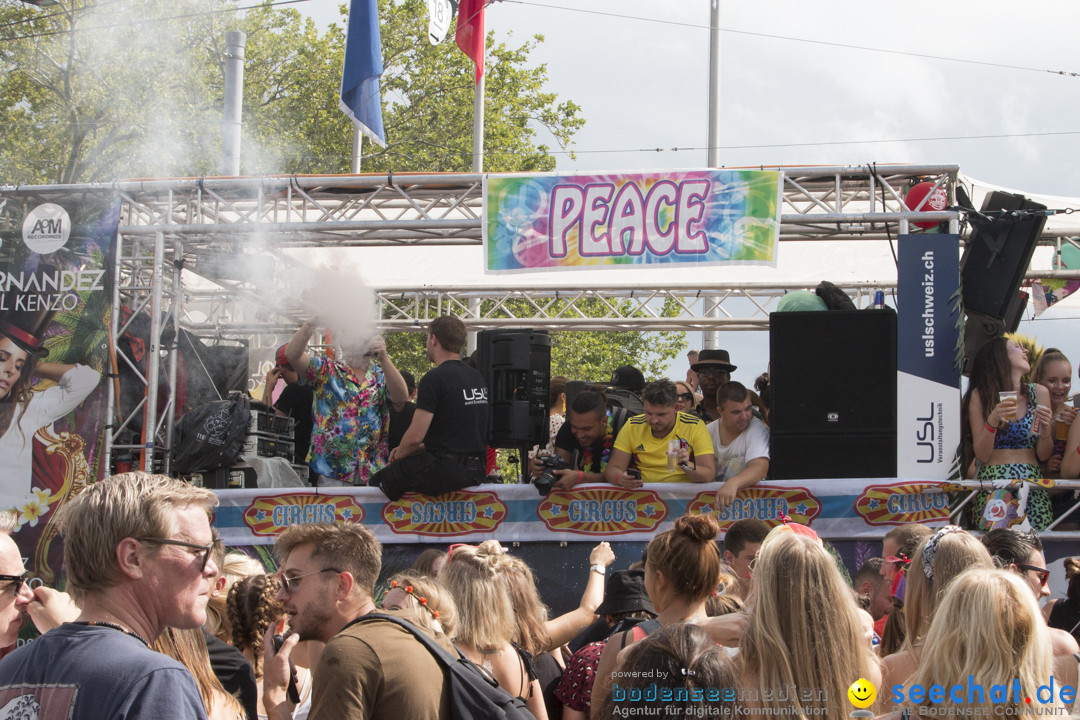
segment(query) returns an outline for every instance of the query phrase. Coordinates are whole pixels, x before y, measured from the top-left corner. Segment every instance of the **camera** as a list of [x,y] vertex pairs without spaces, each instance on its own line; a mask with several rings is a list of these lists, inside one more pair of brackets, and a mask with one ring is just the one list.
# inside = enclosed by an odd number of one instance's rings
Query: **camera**
[[538,458],[542,466],[542,470],[540,475],[533,479],[533,483],[540,495],[546,496],[550,493],[558,479],[556,471],[570,468],[569,463],[560,456],[556,454],[550,455]]

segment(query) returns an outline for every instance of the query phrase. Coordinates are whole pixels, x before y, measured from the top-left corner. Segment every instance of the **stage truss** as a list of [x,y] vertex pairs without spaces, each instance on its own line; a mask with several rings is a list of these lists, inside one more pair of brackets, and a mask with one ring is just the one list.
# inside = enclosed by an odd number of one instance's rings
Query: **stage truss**
[[[144,450],[141,466],[149,470],[156,455],[166,469],[176,398],[177,356],[176,345],[159,346],[159,337],[177,338],[180,327],[206,339],[246,339],[252,348],[267,347],[262,338],[292,333],[302,316],[299,308],[282,304],[273,276],[296,269],[290,248],[401,247],[403,252],[431,246],[479,246],[482,242],[483,174],[278,177],[134,181],[107,185],[3,188],[41,202],[62,194],[113,190],[122,196],[111,339],[117,361],[135,369],[146,390],[143,402],[125,417],[118,411],[110,382],[109,413],[114,418],[105,452]],[[768,327],[768,315],[782,296],[793,290],[812,290],[815,284],[749,283],[666,287],[557,285],[500,289],[489,287],[384,287],[376,289],[382,331],[421,331],[440,314],[457,314],[471,330],[527,326],[552,330],[760,330]],[[955,206],[959,168],[951,165],[865,166],[784,168],[780,236],[781,242],[880,241],[905,233],[911,220],[946,222],[952,232],[966,233],[961,215],[954,210],[927,212],[909,210],[902,199],[909,185],[928,180],[945,189]],[[125,331],[121,307],[151,317],[151,343],[145,375],[117,340]],[[895,290],[886,284],[854,283],[841,286],[861,308],[870,304],[875,289]],[[145,429],[138,445],[117,442],[138,414]],[[223,258],[250,269],[240,277],[221,273]],[[1051,245],[1062,240],[1048,232],[1040,242]]]

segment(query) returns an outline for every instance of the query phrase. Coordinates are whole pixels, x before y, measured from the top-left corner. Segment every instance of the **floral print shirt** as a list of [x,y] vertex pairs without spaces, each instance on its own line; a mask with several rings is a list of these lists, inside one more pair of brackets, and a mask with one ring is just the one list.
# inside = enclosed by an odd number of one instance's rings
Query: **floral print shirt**
[[314,424],[308,462],[311,469],[324,476],[348,481],[358,468],[360,480],[366,484],[369,478],[384,467],[388,460],[388,428],[390,403],[381,364],[372,359],[365,377],[359,379],[347,364],[318,355],[311,355],[305,381],[313,386],[314,393],[313,414]]

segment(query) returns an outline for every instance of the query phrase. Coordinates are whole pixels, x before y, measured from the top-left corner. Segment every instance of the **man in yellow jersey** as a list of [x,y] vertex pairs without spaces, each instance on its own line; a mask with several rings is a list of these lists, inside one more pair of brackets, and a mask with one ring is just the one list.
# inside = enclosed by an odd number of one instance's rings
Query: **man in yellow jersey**
[[676,385],[667,379],[646,384],[642,392],[644,403],[644,414],[630,418],[619,433],[605,471],[605,480],[619,486],[630,489],[640,487],[643,483],[662,482],[713,482],[715,473],[715,467],[712,442],[703,420],[693,415],[674,410],[677,394]]

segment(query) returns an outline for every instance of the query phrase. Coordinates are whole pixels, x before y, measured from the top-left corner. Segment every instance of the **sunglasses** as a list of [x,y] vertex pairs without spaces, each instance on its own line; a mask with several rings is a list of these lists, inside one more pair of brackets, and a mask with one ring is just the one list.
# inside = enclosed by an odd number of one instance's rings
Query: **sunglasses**
[[1018,568],[1024,571],[1028,571],[1037,573],[1042,587],[1046,587],[1050,573],[1048,569],[1026,564],[1017,564]]
[[729,374],[728,371],[722,369],[717,367],[705,367],[696,371],[698,376],[716,375]]
[[185,548],[193,552],[195,556],[199,558],[200,566],[200,572],[204,571],[208,563],[211,553],[216,547],[220,546],[220,541],[215,534],[214,538],[210,544],[206,545],[200,545],[183,541],[168,538],[136,537],[134,539],[140,542],[154,543],[160,545],[171,545]]
[[281,584],[282,590],[287,594],[293,594],[298,588],[300,579],[314,575],[323,573],[332,572],[340,574],[342,571],[336,568],[325,568],[323,569],[299,575],[291,576],[280,574],[277,576]]
[[677,394],[677,399],[686,402],[693,402],[693,395],[689,393],[683,393],[678,395]]
[[27,573],[25,572],[20,575],[4,575],[0,574],[0,582],[9,582],[14,584],[12,586],[16,595],[22,590],[23,586],[27,584]]

